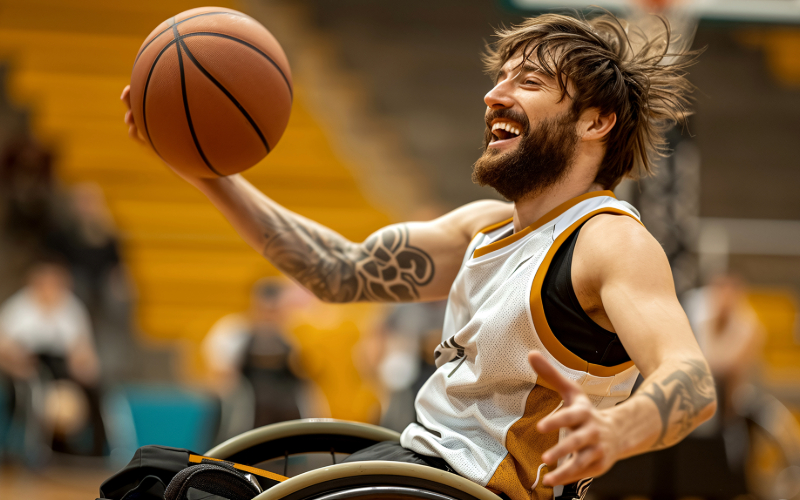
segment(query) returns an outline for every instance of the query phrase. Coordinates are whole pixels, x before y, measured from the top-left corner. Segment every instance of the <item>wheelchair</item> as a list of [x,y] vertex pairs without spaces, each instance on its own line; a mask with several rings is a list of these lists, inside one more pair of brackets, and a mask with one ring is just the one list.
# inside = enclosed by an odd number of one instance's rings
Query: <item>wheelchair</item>
[[356,498],[363,500],[427,499],[432,500],[502,500],[498,496],[474,482],[455,474],[423,465],[383,461],[337,463],[337,456],[342,457],[382,441],[399,441],[400,433],[373,425],[330,419],[306,419],[273,424],[252,430],[230,439],[205,453],[206,457],[229,461],[270,471],[287,476],[290,463],[294,458],[293,470],[299,473],[259,494],[254,500],[338,500]]

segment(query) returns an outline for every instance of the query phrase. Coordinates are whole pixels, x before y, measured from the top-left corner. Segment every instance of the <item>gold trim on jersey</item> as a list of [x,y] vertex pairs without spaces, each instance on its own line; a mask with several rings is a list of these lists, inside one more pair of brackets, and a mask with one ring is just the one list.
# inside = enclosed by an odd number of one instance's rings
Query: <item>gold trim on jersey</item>
[[[615,198],[614,193],[608,190],[589,192],[571,199],[561,204],[541,217],[532,224],[521,230],[507,237],[475,250],[472,256],[475,258],[483,256],[503,248],[519,240],[545,224],[553,220],[577,204],[588,199],[596,197],[605,196]],[[514,220],[511,219],[489,226],[478,233],[486,233],[499,228]]]
[[541,295],[545,277],[554,256],[565,240],[587,220],[601,213],[608,213],[629,216],[641,224],[637,218],[625,211],[610,207],[605,207],[593,211],[582,217],[562,232],[556,239],[548,251],[538,269],[534,278],[531,290],[530,303],[531,313],[536,333],[544,346],[560,363],[569,368],[585,372],[598,377],[611,377],[633,366],[633,360],[621,364],[609,367],[593,364],[584,360],[565,347],[554,335],[547,322]]
[[[538,433],[535,425],[542,419],[557,409],[561,401],[561,396],[555,391],[538,384],[528,393],[523,416],[510,427],[506,434],[505,447],[508,452],[493,474],[486,486],[491,491],[504,493],[513,500],[551,500],[553,496],[553,489],[539,481],[535,490],[531,491],[531,486],[536,480],[539,467],[543,462],[540,456],[559,442],[559,432],[555,431],[545,434]],[[542,470],[541,477],[546,473]]]
[[485,234],[489,233],[506,225],[513,222],[513,217],[503,221],[493,224],[482,229],[475,234],[473,238],[479,234]]

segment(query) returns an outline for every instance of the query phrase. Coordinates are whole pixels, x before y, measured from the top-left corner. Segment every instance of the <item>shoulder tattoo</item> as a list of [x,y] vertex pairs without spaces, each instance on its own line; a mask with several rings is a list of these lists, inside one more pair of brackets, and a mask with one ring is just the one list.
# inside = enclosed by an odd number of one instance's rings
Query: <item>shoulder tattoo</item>
[[355,264],[356,271],[363,283],[364,296],[377,301],[412,301],[419,298],[418,288],[429,284],[434,277],[434,264],[432,258],[423,250],[409,244],[409,231],[406,225],[389,227],[378,233],[371,236],[363,245],[365,256]]
[[336,233],[320,226],[309,224],[303,220],[276,213],[263,222],[267,242],[263,253],[275,266],[307,288],[322,300],[332,302],[375,301],[391,302],[412,301],[420,297],[419,288],[432,282],[435,271],[433,261],[429,254],[409,243],[409,229],[404,225],[390,226],[374,234],[362,244],[352,243]]

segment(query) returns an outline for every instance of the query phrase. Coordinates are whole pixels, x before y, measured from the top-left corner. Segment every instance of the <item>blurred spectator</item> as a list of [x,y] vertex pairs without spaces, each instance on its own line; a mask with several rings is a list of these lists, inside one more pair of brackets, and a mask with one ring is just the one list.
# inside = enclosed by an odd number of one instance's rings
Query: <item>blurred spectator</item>
[[123,378],[137,371],[130,353],[139,346],[131,335],[132,287],[120,254],[120,244],[115,225],[101,188],[96,183],[79,183],[70,188],[68,194],[69,207],[59,224],[52,227],[45,241],[47,251],[60,254],[66,259],[72,275],[74,292],[88,308],[94,329],[98,351],[105,376],[114,379]]
[[49,227],[53,213],[54,184],[53,179],[52,155],[28,135],[14,141],[7,147],[0,161],[0,201],[2,201],[2,228],[5,235],[16,241],[24,241],[37,240],[45,234]]
[[21,287],[25,281],[24,270],[33,264],[32,257],[40,254],[47,234],[56,221],[58,199],[56,186],[53,177],[52,154],[27,134],[11,140],[0,155],[0,300],[5,299]]
[[[29,275],[28,285],[9,298],[0,308],[0,370],[14,381],[15,390],[41,385],[44,389],[44,407],[39,409],[36,420],[55,434],[54,447],[63,451],[73,451],[69,442],[77,431],[85,428],[86,420],[90,418],[92,426],[92,454],[102,454],[105,436],[100,413],[97,386],[99,379],[99,365],[93,342],[91,324],[85,306],[70,292],[70,273],[59,261],[41,261],[33,267]],[[29,408],[15,408],[19,412],[37,412]]]
[[303,382],[296,376],[291,367],[292,348],[287,340],[286,328],[287,312],[284,302],[284,290],[282,285],[276,281],[264,279],[258,282],[253,288],[249,312],[227,315],[216,323],[203,341],[202,350],[205,362],[209,368],[212,384],[219,394],[222,404],[221,435],[233,435],[244,430],[273,423],[300,418],[301,414],[298,399],[303,392]]
[[684,307],[700,346],[709,364],[718,387],[717,393],[720,400],[718,413],[724,419],[733,417],[732,394],[751,378],[753,369],[759,358],[764,338],[763,328],[757,318],[755,311],[747,301],[744,284],[739,278],[729,275],[719,275],[713,279],[708,286],[687,292],[684,298]]
[[764,337],[764,332],[753,308],[748,302],[744,283],[736,276],[721,274],[713,278],[709,285],[686,292],[683,298],[683,304],[695,335],[711,369],[717,387],[718,409],[714,418],[696,430],[690,437],[685,446],[691,445],[693,440],[707,443],[703,451],[714,446],[724,449],[727,465],[727,477],[721,476],[733,495],[736,491],[743,495],[746,491],[746,466],[748,458],[750,437],[746,419],[753,416],[742,414],[736,407],[734,395],[753,378],[753,370],[759,358]]
[[[102,189],[95,183],[81,183],[72,187],[69,194],[71,219],[49,233],[47,240],[47,248],[64,256],[68,262],[73,276],[75,293],[88,307],[93,314],[98,314],[104,306],[103,300],[123,284],[124,278],[121,268],[119,244],[114,223],[105,201]],[[120,291],[110,295],[120,295]]]
[[387,318],[384,326],[385,338],[384,355],[378,368],[379,376],[383,386],[389,391],[389,402],[382,416],[381,425],[401,432],[409,424],[416,421],[414,401],[419,390],[436,369],[434,361],[434,350],[441,340],[446,301],[404,304],[395,307]]

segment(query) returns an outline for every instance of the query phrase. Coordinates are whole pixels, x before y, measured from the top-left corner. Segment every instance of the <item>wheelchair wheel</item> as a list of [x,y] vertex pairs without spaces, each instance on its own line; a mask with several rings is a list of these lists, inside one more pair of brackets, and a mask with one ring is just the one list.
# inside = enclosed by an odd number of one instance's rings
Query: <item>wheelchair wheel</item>
[[400,434],[391,430],[368,424],[330,419],[305,419],[279,423],[257,428],[230,439],[206,452],[205,456],[227,460],[247,465],[252,465],[273,459],[297,454],[321,452],[328,453],[350,454],[382,441],[399,441]]
[[383,500],[406,499],[448,500],[454,500],[453,497],[432,492],[417,488],[382,486],[373,486],[347,489],[324,495],[316,498],[316,500],[340,500],[356,498],[363,500]]
[[307,419],[270,425],[244,433],[225,442],[205,453],[209,457],[227,460],[246,465],[256,465],[282,458],[286,467],[292,455],[315,454],[331,454],[327,464],[301,473],[261,493],[253,500],[338,500],[348,498],[367,500],[417,499],[440,500],[500,500],[498,496],[475,483],[458,475],[423,465],[383,461],[336,463],[336,455],[352,453],[382,441],[399,441],[400,433],[372,425],[328,419]]
[[339,464],[303,473],[269,489],[258,496],[253,500],[337,500],[347,498],[378,499],[411,499],[415,498],[435,500],[499,500],[499,498],[488,490],[458,475],[423,465],[383,461],[373,461]]

